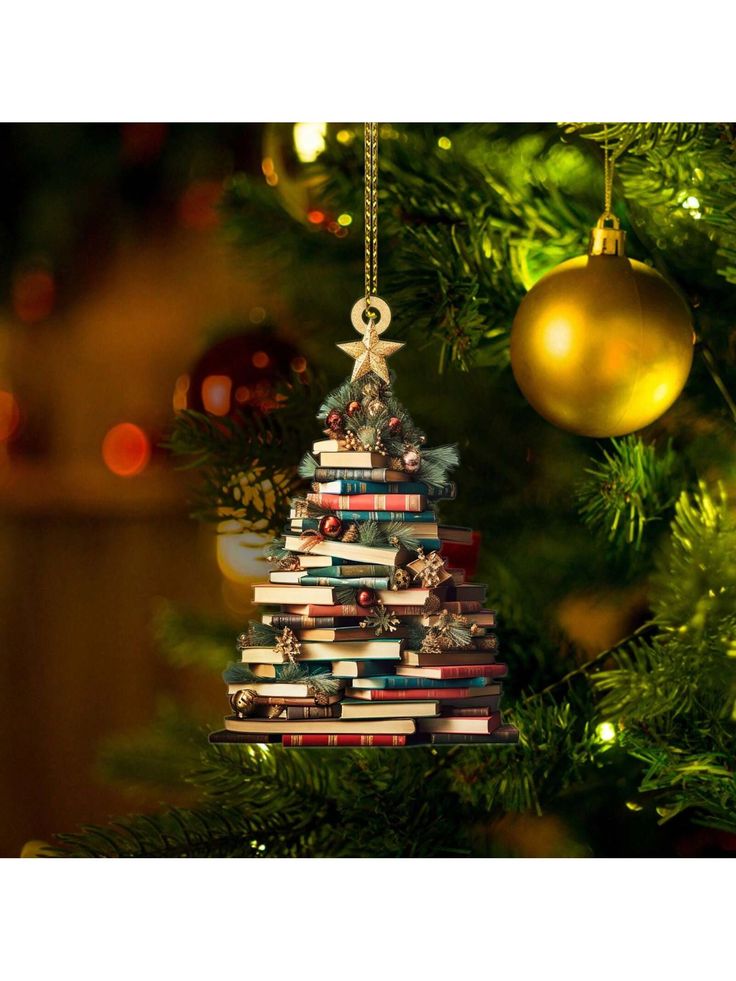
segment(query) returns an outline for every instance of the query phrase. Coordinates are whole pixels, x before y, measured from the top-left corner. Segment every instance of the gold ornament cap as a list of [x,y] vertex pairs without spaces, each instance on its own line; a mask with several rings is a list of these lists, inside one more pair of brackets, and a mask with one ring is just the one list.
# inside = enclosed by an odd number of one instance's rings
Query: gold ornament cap
[[[608,255],[613,256],[625,256],[625,231],[620,228],[620,220],[610,212],[604,212],[598,220],[595,227],[591,231],[588,250],[590,256]],[[607,227],[606,222],[613,222],[612,227]]]

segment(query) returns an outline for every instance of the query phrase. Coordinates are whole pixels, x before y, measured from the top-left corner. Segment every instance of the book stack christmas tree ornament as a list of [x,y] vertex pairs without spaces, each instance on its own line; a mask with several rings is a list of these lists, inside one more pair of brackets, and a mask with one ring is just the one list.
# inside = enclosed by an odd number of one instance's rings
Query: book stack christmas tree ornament
[[223,730],[210,734],[210,742],[280,743],[288,747],[398,747],[428,744],[506,744],[518,741],[518,730],[501,722],[500,699],[506,665],[497,661],[496,614],[484,606],[486,585],[466,582],[464,569],[447,568],[446,545],[471,545],[472,529],[439,524],[437,502],[454,498],[457,490],[448,477],[458,462],[456,446],[428,447],[426,437],[394,394],[387,360],[405,345],[382,338],[392,321],[389,307],[377,294],[377,124],[365,124],[365,295],[353,306],[352,323],[361,339],[337,345],[354,360],[351,378],[328,396],[318,413],[327,438],[316,441],[300,464],[300,474],[311,483],[311,492],[292,501],[284,535],[271,542],[266,552],[273,565],[268,581],[254,586],[254,601],[267,610],[237,638],[238,660],[225,670],[230,708]]

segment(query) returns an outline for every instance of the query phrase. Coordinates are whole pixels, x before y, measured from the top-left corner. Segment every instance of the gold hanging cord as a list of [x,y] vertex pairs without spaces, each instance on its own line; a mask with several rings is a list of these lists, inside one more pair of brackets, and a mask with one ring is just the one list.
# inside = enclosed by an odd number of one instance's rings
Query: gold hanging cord
[[[625,143],[620,143],[616,150],[610,152],[608,133],[608,125],[604,123],[604,210],[591,232],[589,247],[588,251],[589,255],[625,255],[625,232],[620,229],[620,222],[618,218],[612,211],[612,195],[614,171],[616,161],[625,148]],[[613,227],[607,227],[607,222],[611,223]]]
[[351,381],[355,381],[370,373],[375,374],[386,386],[391,382],[386,359],[404,346],[402,342],[387,341],[380,339],[391,323],[391,312],[387,302],[378,296],[378,135],[376,123],[364,123],[364,159],[365,169],[364,192],[364,242],[365,246],[364,295],[355,302],[351,312],[351,321],[362,340],[337,344],[339,348],[355,360]]
[[373,319],[376,315],[371,309],[370,298],[378,295],[378,131],[376,123],[364,123],[364,130],[364,243],[365,247],[364,286],[366,315]]

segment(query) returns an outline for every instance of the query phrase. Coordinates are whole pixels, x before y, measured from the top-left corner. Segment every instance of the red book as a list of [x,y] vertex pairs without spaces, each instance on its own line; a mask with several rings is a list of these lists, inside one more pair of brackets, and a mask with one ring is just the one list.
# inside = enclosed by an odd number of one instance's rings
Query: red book
[[[297,608],[301,612],[308,616],[315,617],[320,616],[351,617],[365,617],[367,610],[361,607],[350,605],[318,605],[308,604]],[[426,613],[423,606],[391,606],[389,610],[399,616],[406,615],[420,616]]]
[[480,612],[483,608],[482,602],[474,601],[450,601],[442,603],[442,609],[454,613],[467,613]]
[[406,745],[406,735],[367,734],[363,735],[355,734],[284,734],[282,738],[282,745],[286,747],[341,747],[375,746],[394,747]]
[[479,532],[473,530],[472,537],[472,544],[468,545],[455,542],[442,541],[441,554],[448,558],[448,564],[464,569],[468,578],[472,577],[477,569],[480,554],[481,536]]
[[507,675],[507,665],[502,663],[494,663],[492,664],[468,665],[448,665],[432,667],[417,667],[406,665],[399,665],[396,669],[396,674],[407,677],[417,677],[443,679],[460,679],[474,677],[501,678]]
[[[491,707],[487,704],[479,707],[461,707],[454,705],[448,705],[441,708],[440,714],[445,717],[451,717],[455,718],[464,717],[488,717]],[[483,699],[488,702],[491,699]]]
[[426,500],[424,496],[417,494],[370,494],[342,495],[326,493],[320,494],[307,494],[307,501],[325,508],[334,510],[423,512],[426,507]]
[[428,699],[432,700],[443,699],[450,699],[457,700],[476,694],[484,689],[474,688],[444,688],[377,689],[347,688],[346,697],[374,701],[394,701]]

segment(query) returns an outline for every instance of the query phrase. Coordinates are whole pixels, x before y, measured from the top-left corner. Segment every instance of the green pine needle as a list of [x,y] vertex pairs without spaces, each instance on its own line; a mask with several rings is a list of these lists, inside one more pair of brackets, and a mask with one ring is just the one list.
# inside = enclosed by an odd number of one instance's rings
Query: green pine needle
[[317,460],[312,454],[308,452],[302,458],[298,468],[298,472],[301,477],[306,480],[313,480],[318,464]]
[[670,440],[660,451],[654,444],[646,444],[637,436],[628,436],[621,439],[611,439],[611,449],[603,451],[603,459],[587,469],[588,478],[577,490],[578,509],[585,524],[594,531],[605,534],[609,542],[619,549],[629,546],[639,549],[642,545],[647,527],[670,516],[684,482],[684,475],[681,459],[674,451]]

